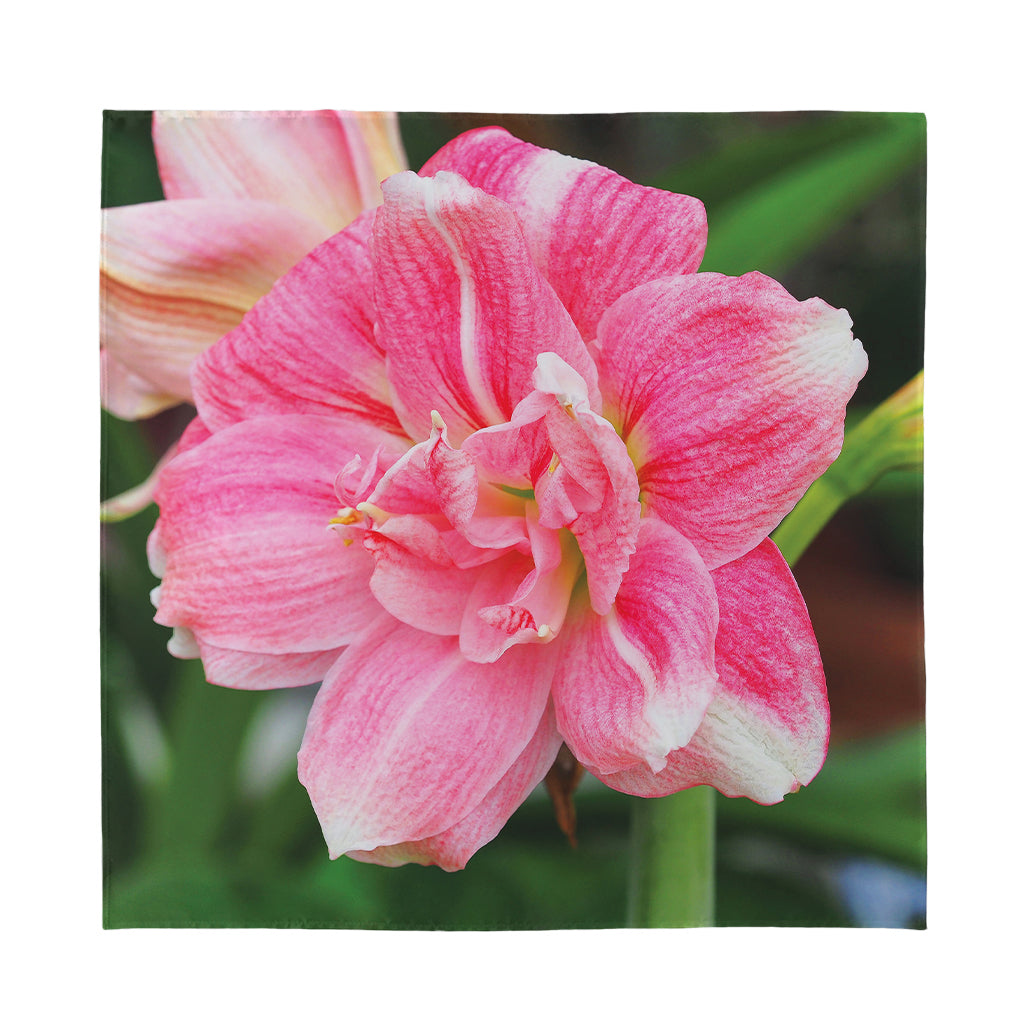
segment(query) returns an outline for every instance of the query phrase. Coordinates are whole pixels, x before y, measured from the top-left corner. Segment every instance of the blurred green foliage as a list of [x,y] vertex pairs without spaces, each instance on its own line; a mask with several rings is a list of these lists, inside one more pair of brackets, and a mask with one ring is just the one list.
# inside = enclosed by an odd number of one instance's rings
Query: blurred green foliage
[[[166,653],[167,630],[153,624],[144,544],[156,514],[153,510],[102,529],[104,926],[108,927],[329,927],[431,929],[610,928],[625,922],[630,799],[586,779],[578,794],[579,846],[573,850],[557,829],[545,793],[536,793],[461,874],[413,866],[393,870],[327,857],[315,816],[290,762],[274,784],[254,794],[239,771],[246,739],[276,694],[226,691],[205,684],[198,662],[178,662]],[[413,168],[458,131],[483,123],[503,123],[521,137],[607,164],[635,180],[698,195],[707,206],[712,231],[704,268],[733,273],[755,268],[779,277],[798,298],[815,293],[850,309],[873,364],[858,399],[878,402],[921,368],[923,342],[924,118],[918,115],[840,113],[627,115],[575,117],[493,116],[413,113],[402,115],[403,136]],[[773,808],[718,797],[718,922],[725,925],[846,925],[859,922],[836,881],[850,858],[874,857],[923,879],[925,856],[923,726],[834,748],[814,784]],[[147,112],[108,112],[104,119],[103,206],[161,199]],[[857,506],[891,548],[894,571],[920,577],[920,473],[880,481]],[[179,411],[145,424],[125,424],[103,413],[102,496],[114,495],[144,479],[183,420]]]
[[103,120],[103,171],[101,181],[101,208],[156,201],[164,198],[150,133],[152,111],[106,111]]

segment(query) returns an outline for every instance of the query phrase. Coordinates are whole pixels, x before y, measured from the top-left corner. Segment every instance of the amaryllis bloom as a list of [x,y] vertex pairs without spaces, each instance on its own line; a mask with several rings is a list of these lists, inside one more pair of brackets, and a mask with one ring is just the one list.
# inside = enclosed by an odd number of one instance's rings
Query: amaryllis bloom
[[816,299],[800,302],[764,275],[697,274],[707,235],[703,205],[691,198],[637,186],[604,168],[523,143],[497,128],[457,137],[416,174],[403,171],[384,182],[384,204],[323,244],[280,280],[235,329],[199,359],[191,377],[198,414],[157,488],[160,516],[150,542],[158,622],[174,628],[173,653],[201,656],[211,683],[253,689],[321,683],[297,761],[331,853],[389,865],[413,861],[457,870],[492,837],[551,767],[563,744],[588,771],[616,790],[651,798],[700,784],[769,804],[810,781],[825,758],[829,717],[820,657],[801,594],[769,533],[840,451],[846,405],[867,365],[846,313]]
[[101,277],[103,312],[101,351],[104,407],[121,418],[136,419],[192,399],[188,372],[196,356],[233,328],[273,283],[311,249],[381,201],[380,180],[406,167],[395,114],[330,111],[297,112],[155,112],[152,137],[166,200],[104,210]]

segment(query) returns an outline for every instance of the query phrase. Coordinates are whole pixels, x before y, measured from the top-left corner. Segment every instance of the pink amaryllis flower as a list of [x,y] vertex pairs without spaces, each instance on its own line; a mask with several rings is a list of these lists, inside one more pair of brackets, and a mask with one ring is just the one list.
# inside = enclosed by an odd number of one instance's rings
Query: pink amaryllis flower
[[230,334],[199,358],[191,377],[198,415],[158,484],[160,516],[150,542],[158,622],[173,627],[172,652],[201,656],[210,682],[240,688],[296,686],[322,681],[299,754],[299,769],[332,854],[390,865],[413,861],[457,870],[497,832],[553,764],[563,743],[585,769],[616,790],[651,798],[702,783],[769,804],[811,780],[825,757],[829,716],[821,663],[806,609],[789,569],[768,535],[840,451],[846,405],[867,365],[846,313],[815,299],[799,302],[766,276],[697,274],[707,234],[703,206],[691,198],[637,186],[604,168],[523,143],[497,128],[457,137],[416,173],[402,172],[384,182],[384,202],[299,262]]
[[394,114],[332,111],[280,112],[160,112],[153,114],[153,139],[165,201],[107,209],[103,215],[101,282],[103,301],[101,352],[104,408],[124,419],[144,418],[192,398],[188,372],[196,356],[237,325],[247,310],[302,256],[381,200],[379,181],[407,166]]

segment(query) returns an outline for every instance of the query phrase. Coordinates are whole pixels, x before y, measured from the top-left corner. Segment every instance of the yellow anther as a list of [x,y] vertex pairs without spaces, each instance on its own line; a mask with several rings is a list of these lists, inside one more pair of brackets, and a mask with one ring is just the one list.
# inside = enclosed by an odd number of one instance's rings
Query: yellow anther
[[359,521],[362,517],[361,513],[355,509],[347,506],[339,509],[337,514],[329,520],[329,524],[344,525],[350,525]]
[[343,545],[346,547],[350,547],[354,543],[353,539],[349,538],[343,538]]
[[559,457],[557,453],[555,453],[552,458],[547,470],[548,474],[553,474],[558,466],[560,461]]
[[446,430],[446,424],[440,415],[437,410],[431,410],[431,420],[433,427],[442,432]]

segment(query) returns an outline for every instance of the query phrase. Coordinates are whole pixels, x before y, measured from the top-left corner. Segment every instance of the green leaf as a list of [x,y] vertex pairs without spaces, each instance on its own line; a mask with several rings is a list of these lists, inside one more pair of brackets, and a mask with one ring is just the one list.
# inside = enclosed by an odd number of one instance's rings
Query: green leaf
[[109,111],[104,111],[101,198],[101,206],[105,208],[160,200],[164,198],[151,137],[152,112],[148,111]]
[[794,165],[818,156],[837,146],[879,131],[889,115],[863,112],[824,112],[802,116],[797,124],[756,121],[738,121],[735,114],[690,115],[698,119],[693,127],[684,122],[692,134],[699,125],[715,136],[740,130],[742,134],[737,138],[714,145],[711,150],[685,162],[645,182],[652,186],[697,197],[715,214],[742,193],[786,171]]
[[817,245],[865,203],[891,185],[924,156],[925,122],[922,115],[888,115],[878,131],[826,150],[749,189],[709,219],[709,242],[701,270],[737,275],[754,270],[778,277],[798,259]]
[[146,441],[137,423],[122,421],[102,409],[101,414],[101,493],[105,498],[118,493],[136,484],[151,472],[156,461],[156,457],[151,447]]
[[220,839],[229,810],[238,799],[237,766],[243,736],[260,703],[260,694],[217,687],[205,681],[199,660],[180,661],[174,679],[177,701],[169,733],[169,743],[173,758],[170,781],[166,791],[154,797],[149,846],[152,853],[166,859],[176,859],[183,851],[210,849]]
[[113,877],[106,886],[104,904],[104,928],[170,927],[229,927],[236,923],[244,905],[232,890],[229,880],[221,868],[205,863],[155,864],[143,860],[135,870]]

